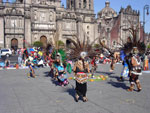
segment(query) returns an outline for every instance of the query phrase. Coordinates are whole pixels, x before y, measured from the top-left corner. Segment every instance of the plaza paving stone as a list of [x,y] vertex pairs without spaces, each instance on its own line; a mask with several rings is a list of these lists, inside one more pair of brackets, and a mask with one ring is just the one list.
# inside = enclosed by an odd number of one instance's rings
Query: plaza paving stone
[[[64,87],[57,85],[57,82],[53,81],[51,78],[46,76],[50,68],[40,68],[35,70],[37,77],[35,78],[27,78],[28,69],[14,70],[0,70],[0,113],[150,113],[150,73],[144,73],[140,78],[143,90],[141,92],[137,92],[135,87],[135,91],[131,92],[127,92],[126,90],[129,86],[128,78],[123,82],[118,82],[117,79],[119,78],[122,68],[122,64],[117,64],[114,72],[109,72],[109,66],[107,63],[106,65],[100,64],[95,75],[107,75],[110,77],[104,81],[100,81],[88,82],[88,87],[87,96],[89,101],[85,103],[80,100],[77,104],[74,100],[74,96],[75,80],[69,80],[70,84],[68,86]],[[73,74],[67,76],[73,76]]]

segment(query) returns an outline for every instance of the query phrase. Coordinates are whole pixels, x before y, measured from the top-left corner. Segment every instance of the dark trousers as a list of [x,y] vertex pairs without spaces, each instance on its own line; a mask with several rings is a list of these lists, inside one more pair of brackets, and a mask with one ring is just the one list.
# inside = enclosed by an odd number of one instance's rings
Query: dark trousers
[[75,87],[76,93],[80,96],[86,97],[84,96],[86,96],[87,88],[87,83],[81,84],[76,81],[76,89]]

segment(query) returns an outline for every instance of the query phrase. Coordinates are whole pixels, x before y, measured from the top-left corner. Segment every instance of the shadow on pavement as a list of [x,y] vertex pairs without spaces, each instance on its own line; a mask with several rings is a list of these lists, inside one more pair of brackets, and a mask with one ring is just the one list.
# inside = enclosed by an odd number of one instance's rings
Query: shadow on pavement
[[54,86],[59,86],[62,87],[60,86],[58,81],[53,79],[52,77],[51,79],[52,83],[56,85]]
[[50,72],[44,72],[44,77],[51,77],[51,76]]
[[[115,82],[111,80],[112,81],[106,82],[111,85],[112,85],[112,86],[117,88],[128,89],[130,87],[126,86],[127,85],[123,82],[120,82],[120,77],[118,76],[114,76],[116,75],[112,76],[112,74],[116,74],[112,72],[107,72],[97,71],[97,73],[104,74],[105,74],[109,76],[109,78],[113,78],[117,80],[119,82]],[[125,80],[123,81],[129,81],[127,80],[123,79]]]
[[116,74],[115,73],[111,72],[106,72],[100,71],[96,71],[96,73],[105,74],[109,76],[112,74]]
[[120,77],[118,76],[114,76],[110,75],[109,78],[113,78],[117,80],[118,82],[120,79]]
[[44,72],[44,77],[50,77],[52,79],[50,79],[52,83],[56,85],[57,87],[59,85],[60,86],[57,80],[54,80],[53,75],[49,70],[48,72]]
[[[95,73],[99,73],[104,74],[109,76],[109,78],[113,78],[116,79],[119,83],[120,81],[120,76],[117,76],[113,75],[113,76],[111,75],[116,73],[110,72],[104,72],[98,71]],[[124,78],[123,81],[128,81],[128,80]]]
[[128,89],[130,87],[126,86],[126,84],[124,82],[120,83],[120,82],[108,81],[110,82],[106,82],[111,85],[112,85],[112,86],[117,88]]
[[[69,83],[69,84],[70,85],[66,86],[63,87],[64,91],[65,92],[66,92],[71,96],[74,98],[75,101],[75,89],[73,85]],[[51,77],[51,82],[57,86],[59,86],[62,87],[60,86],[58,81],[53,79],[53,74],[49,72],[44,72],[44,77]],[[70,87],[69,88],[69,86],[70,86]]]
[[[74,102],[75,100],[75,89],[73,85],[72,84],[68,85],[72,87],[70,88],[68,88],[64,91],[66,92],[71,96],[74,98]],[[80,99],[80,98],[79,97],[79,99]]]

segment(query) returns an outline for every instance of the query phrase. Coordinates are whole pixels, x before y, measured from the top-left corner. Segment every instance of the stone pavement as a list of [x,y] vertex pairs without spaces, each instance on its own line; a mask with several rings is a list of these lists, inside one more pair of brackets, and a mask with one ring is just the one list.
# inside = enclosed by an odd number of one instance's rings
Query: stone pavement
[[[118,82],[117,79],[120,75],[122,67],[121,65],[117,64],[114,72],[112,73],[109,72],[109,65],[99,65],[96,75],[107,75],[110,77],[106,81],[88,82],[88,87],[87,96],[89,100],[88,102],[84,103],[82,100],[77,103],[74,100],[74,88],[75,84],[74,80],[69,80],[70,84],[66,87],[62,87],[58,86],[56,82],[51,80],[51,78],[46,76],[50,68],[45,68],[35,69],[37,77],[35,78],[27,78],[28,70],[0,70],[0,113],[150,113],[150,73],[144,73],[140,78],[142,85],[143,90],[140,92],[136,92],[136,90],[132,92],[127,92],[126,90],[130,84],[127,80],[124,82]],[[72,74],[68,76],[73,76]]]

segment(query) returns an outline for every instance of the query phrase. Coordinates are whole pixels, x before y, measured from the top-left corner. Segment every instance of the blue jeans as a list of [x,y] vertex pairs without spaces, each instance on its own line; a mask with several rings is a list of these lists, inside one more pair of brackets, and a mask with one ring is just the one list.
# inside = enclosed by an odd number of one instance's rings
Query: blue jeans
[[20,57],[18,57],[18,63],[20,67],[22,63],[22,58]]

